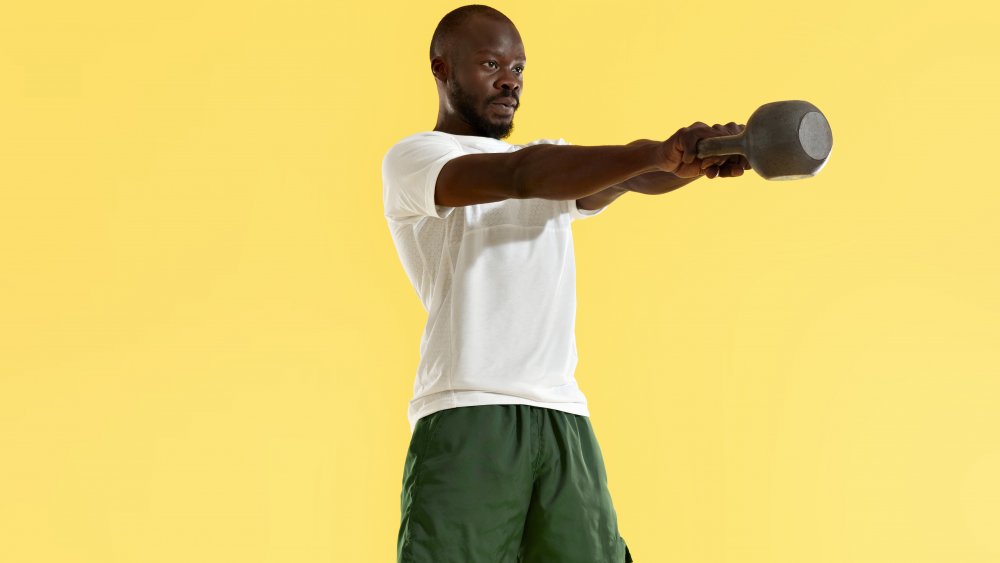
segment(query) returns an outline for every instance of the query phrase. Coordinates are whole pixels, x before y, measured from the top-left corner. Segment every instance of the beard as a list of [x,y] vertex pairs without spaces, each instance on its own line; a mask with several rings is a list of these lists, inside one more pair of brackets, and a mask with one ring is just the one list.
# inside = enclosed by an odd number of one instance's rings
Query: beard
[[[452,103],[462,119],[470,125],[480,136],[502,139],[509,136],[514,126],[512,116],[510,121],[494,122],[485,117],[481,114],[474,98],[458,84],[457,80],[453,80],[449,83]],[[518,110],[521,105],[518,100]]]

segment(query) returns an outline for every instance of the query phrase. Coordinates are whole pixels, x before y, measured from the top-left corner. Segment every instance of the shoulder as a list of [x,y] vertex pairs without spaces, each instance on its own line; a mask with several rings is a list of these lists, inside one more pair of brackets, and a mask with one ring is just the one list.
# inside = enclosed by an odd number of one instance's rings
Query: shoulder
[[424,131],[409,135],[398,140],[391,146],[390,151],[399,147],[430,145],[442,145],[454,147],[460,144],[454,135],[437,131]]
[[395,142],[388,150],[383,158],[383,168],[388,169],[400,166],[407,166],[406,163],[432,161],[445,156],[454,156],[465,152],[464,147],[450,134],[434,131],[426,131],[409,135]]
[[572,144],[562,138],[542,138],[529,142],[518,146],[520,147],[524,147],[541,144],[547,144],[568,145]]

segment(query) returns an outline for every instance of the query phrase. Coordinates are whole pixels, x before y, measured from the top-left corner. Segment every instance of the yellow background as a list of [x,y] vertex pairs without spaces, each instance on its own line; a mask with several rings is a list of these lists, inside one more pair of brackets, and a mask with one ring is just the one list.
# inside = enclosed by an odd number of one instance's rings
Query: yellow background
[[[0,14],[0,560],[7,562],[394,562],[403,460],[410,435],[406,417],[425,313],[403,272],[382,214],[380,162],[388,147],[403,136],[435,126],[437,100],[426,52],[438,19],[459,2],[257,2],[6,2]],[[766,182],[752,173],[737,179],[703,179],[662,197],[627,193],[600,216],[576,223],[579,371],[602,446],[621,530],[638,562],[994,562],[1000,560],[1000,264],[1000,197],[997,190],[997,12],[987,2],[618,2],[496,2],[520,29],[529,61],[512,143],[559,136],[578,144],[612,144],[665,136],[692,122],[743,122],[761,103],[802,98],[820,106],[832,124],[835,149],[820,176],[796,182]]]

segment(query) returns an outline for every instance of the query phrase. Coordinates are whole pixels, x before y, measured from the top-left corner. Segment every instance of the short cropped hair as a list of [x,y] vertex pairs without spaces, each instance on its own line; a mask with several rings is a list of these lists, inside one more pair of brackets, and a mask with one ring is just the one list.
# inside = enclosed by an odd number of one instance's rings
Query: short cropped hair
[[457,8],[448,13],[441,19],[434,32],[430,45],[429,53],[431,61],[436,56],[443,55],[448,49],[455,34],[470,17],[479,15],[510,23],[513,27],[513,22],[501,12],[489,6],[477,4],[472,4]]

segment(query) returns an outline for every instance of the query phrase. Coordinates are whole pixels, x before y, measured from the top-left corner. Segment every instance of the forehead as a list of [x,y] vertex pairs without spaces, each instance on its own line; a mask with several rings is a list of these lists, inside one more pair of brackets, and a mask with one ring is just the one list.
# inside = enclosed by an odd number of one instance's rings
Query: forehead
[[512,25],[506,22],[485,18],[478,18],[474,17],[467,21],[459,43],[463,46],[461,50],[472,55],[488,55],[524,59],[524,47],[518,32]]

